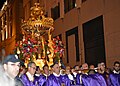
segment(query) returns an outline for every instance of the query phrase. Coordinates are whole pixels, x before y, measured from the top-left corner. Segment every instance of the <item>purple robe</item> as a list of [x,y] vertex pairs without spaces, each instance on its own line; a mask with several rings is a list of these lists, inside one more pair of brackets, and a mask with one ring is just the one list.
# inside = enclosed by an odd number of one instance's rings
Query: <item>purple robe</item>
[[102,75],[106,82],[107,86],[108,86],[109,82],[108,84],[108,80],[107,75],[110,75],[106,72],[102,73],[104,74],[98,73],[101,75]]
[[42,76],[41,74],[38,78],[38,86],[45,86],[45,81],[46,83],[47,77],[46,76],[42,74]]
[[106,82],[102,75],[98,74],[92,74],[88,75],[82,75],[82,82],[84,86],[107,86]]
[[48,78],[46,82],[45,86],[61,86],[63,84],[66,86],[70,86],[70,81],[68,77],[66,76],[68,75],[61,75],[58,77],[53,74],[51,74]]
[[80,82],[80,74],[78,74],[77,77],[77,83],[76,81],[77,85],[84,86],[107,86],[106,82],[102,75],[98,74],[93,74],[87,75],[83,74],[81,79],[82,81],[82,85]]
[[110,74],[109,77],[110,82],[109,80],[109,86],[120,86],[120,74]]
[[72,73],[70,74],[73,76],[73,80],[71,80],[71,85],[73,86],[77,85],[76,80],[77,82],[77,75],[79,74],[76,74],[76,76]]
[[29,80],[27,75],[25,74],[21,76],[22,81],[24,85],[25,86],[38,86],[38,83],[36,79],[35,78],[33,82]]
[[[76,77],[76,85],[82,86],[82,83],[80,81],[80,76],[82,78],[82,74],[77,74]],[[81,79],[81,80],[82,80],[83,79]]]
[[71,86],[71,80],[69,79],[67,74],[65,75],[61,75],[62,77],[62,81],[65,85],[66,86]]

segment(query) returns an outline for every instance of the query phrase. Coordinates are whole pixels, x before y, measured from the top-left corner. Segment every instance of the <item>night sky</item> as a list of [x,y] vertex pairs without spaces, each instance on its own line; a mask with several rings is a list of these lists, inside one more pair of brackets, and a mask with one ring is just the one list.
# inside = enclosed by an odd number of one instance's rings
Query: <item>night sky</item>
[[1,9],[3,5],[6,0],[0,0],[0,9]]

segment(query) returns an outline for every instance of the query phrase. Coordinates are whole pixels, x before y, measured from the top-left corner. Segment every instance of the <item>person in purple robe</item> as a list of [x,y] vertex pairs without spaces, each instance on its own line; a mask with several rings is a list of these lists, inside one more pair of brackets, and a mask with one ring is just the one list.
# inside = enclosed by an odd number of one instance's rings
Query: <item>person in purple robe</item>
[[39,77],[42,73],[41,74],[41,70],[39,66],[36,66],[36,68],[35,77]]
[[84,74],[80,75],[80,73],[77,77],[77,85],[84,86],[107,86],[106,82],[102,75],[98,74],[92,74],[88,75]]
[[91,74],[89,75],[83,75],[82,77],[82,81],[84,86],[107,86],[106,82],[102,75],[98,74]]
[[[76,81],[74,76],[72,72],[71,74],[71,70],[70,66],[66,66],[65,71],[66,76],[67,75],[70,80],[71,85],[76,85]],[[76,72],[75,74],[77,74]]]
[[81,86],[83,86],[82,81],[82,73],[78,73],[80,74],[77,74],[76,79],[76,85]]
[[120,86],[120,74],[115,74],[113,73],[109,75],[109,86]]
[[28,70],[25,74],[21,76],[22,81],[24,85],[25,86],[38,86],[38,82],[37,81],[34,77],[34,76],[36,69],[36,64],[33,62],[29,62],[28,65]]
[[58,63],[57,62],[53,64],[52,67],[53,72],[48,78],[45,84],[45,86],[70,86],[70,81],[68,77],[69,76],[64,75],[60,75],[60,67]]
[[108,86],[108,82],[109,70],[110,69],[106,68],[106,66],[104,62],[102,62],[98,64],[99,68],[98,66],[97,72],[101,75],[102,75],[106,82],[107,86]]
[[45,86],[45,83],[50,73],[49,70],[49,66],[48,65],[44,65],[43,68],[43,74],[41,74],[38,78],[38,82],[39,86]]
[[113,73],[116,74],[120,74],[120,62],[119,61],[115,61],[114,64],[113,69]]

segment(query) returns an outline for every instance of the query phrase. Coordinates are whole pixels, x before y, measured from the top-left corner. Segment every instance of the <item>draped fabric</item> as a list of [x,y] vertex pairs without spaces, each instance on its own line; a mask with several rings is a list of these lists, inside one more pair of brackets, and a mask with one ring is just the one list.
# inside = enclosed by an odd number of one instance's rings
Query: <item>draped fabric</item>
[[45,86],[63,86],[61,85],[66,86],[70,86],[70,81],[66,75],[54,76],[56,75],[51,74],[48,78],[46,82]]
[[120,86],[120,74],[110,74],[109,77],[109,86]]
[[45,86],[45,83],[47,79],[47,76],[43,75],[40,75],[38,78],[38,86]]
[[29,80],[27,75],[25,74],[21,76],[22,81],[24,85],[25,86],[38,86],[37,80],[34,79],[34,81],[31,81]]
[[67,86],[71,86],[71,81],[68,77],[67,75],[63,75],[62,78],[62,83],[66,84],[64,85]]
[[46,82],[46,86],[61,86],[62,82],[62,76],[57,77],[52,74],[48,77],[48,78]]
[[105,79],[103,78],[104,77],[98,74],[92,74],[90,75],[83,75],[82,77],[82,81],[84,86],[107,86]]
[[76,85],[76,82],[72,74],[66,74],[70,80],[70,84],[72,85]]
[[105,72],[102,74],[100,72],[100,76],[101,74],[105,80],[107,85],[108,86],[109,82],[108,84],[108,77],[106,76],[110,75],[106,72]]
[[73,76],[73,80],[71,80],[72,84],[72,85],[76,85],[76,81],[77,73],[75,72],[74,71],[71,75]]
[[[104,77],[99,74],[92,74],[88,75],[82,74],[84,75],[78,74],[77,77],[77,83],[76,81],[77,85],[84,86],[107,86],[107,85],[104,78],[102,78]],[[81,80],[80,81],[80,76],[81,78]],[[81,85],[81,81],[82,80],[82,83]]]
[[82,86],[82,74],[77,74],[76,79],[76,85]]

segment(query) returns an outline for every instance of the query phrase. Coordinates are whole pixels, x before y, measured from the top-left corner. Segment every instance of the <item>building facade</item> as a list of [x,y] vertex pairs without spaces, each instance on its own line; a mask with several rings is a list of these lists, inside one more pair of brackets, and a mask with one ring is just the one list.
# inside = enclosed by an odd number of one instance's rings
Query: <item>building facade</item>
[[[23,11],[21,10],[23,10],[22,6],[23,8],[23,4],[22,0],[6,0],[6,1],[3,6],[1,10],[0,11],[1,15],[0,13],[0,27],[1,25],[0,30],[0,56],[2,56],[2,57],[15,52],[14,51],[16,41],[18,41],[22,39],[21,31],[20,27],[21,23],[21,20],[23,16]],[[5,52],[5,55],[3,55],[3,52]]]
[[[10,0],[10,1],[14,1],[13,7],[15,7],[13,11],[11,16],[16,16],[15,19],[13,17],[12,24],[12,29],[13,27],[12,35],[16,34],[16,32],[21,33],[18,28],[20,21],[18,21],[20,16],[21,17],[25,20],[29,19],[30,13],[30,7],[32,7],[33,6],[35,2],[40,3],[40,6],[44,7],[45,11],[45,15],[51,17],[55,20],[54,25],[55,29],[53,33],[53,37],[59,35],[63,42],[65,46],[65,55],[62,59],[66,65],[74,66],[76,64],[80,65],[83,63],[85,63],[97,65],[97,63],[101,62],[105,62],[108,67],[112,67],[114,61],[120,61],[120,55],[119,51],[120,47],[119,42],[120,44],[120,28],[119,30],[120,24],[119,25],[120,19],[120,10],[119,5],[120,1],[118,0],[69,0],[23,0],[23,3],[22,0]],[[20,5],[23,10],[23,15],[21,11],[18,12],[19,7],[18,2],[16,1],[18,1],[24,4]],[[6,50],[7,54],[11,52],[7,51],[8,47],[6,44]],[[15,39],[16,37],[18,35],[15,35]],[[17,31],[13,31],[16,30],[17,28]],[[1,39],[3,36],[2,34]],[[21,37],[20,35],[18,38]]]

